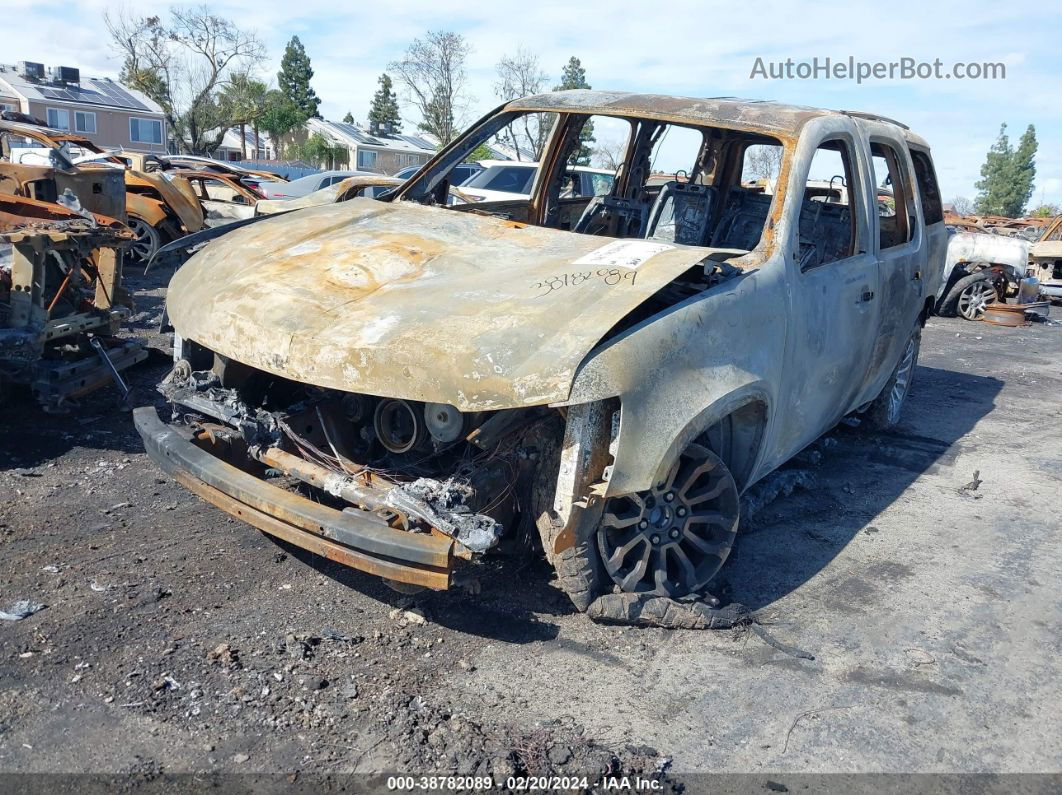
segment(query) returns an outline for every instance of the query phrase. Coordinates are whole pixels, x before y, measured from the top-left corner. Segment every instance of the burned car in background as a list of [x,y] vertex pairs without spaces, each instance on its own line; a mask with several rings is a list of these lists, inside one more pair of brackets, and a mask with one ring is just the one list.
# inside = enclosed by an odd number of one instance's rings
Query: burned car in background
[[[207,245],[174,274],[167,306],[176,331],[174,367],[160,387],[174,408],[166,422],[150,407],[135,410],[135,422],[153,461],[196,494],[269,534],[393,582],[447,589],[458,569],[493,549],[542,547],[574,605],[587,610],[615,595],[667,599],[704,593],[735,542],[741,493],[854,411],[874,428],[896,424],[914,374],[922,324],[935,303],[947,239],[931,156],[926,143],[901,125],[875,116],[757,102],[575,90],[516,99],[483,118],[391,194],[263,217]],[[450,205],[450,173],[476,148],[515,123],[541,125],[550,133],[529,197]],[[566,178],[586,123],[627,141],[612,189],[602,196],[565,196]],[[782,162],[777,188],[770,196],[741,186],[757,147],[775,147]],[[881,216],[875,186],[888,178],[901,212]],[[837,197],[806,195],[807,184],[839,175]]]
[[12,384],[28,385],[41,405],[48,411],[62,411],[74,400],[113,381],[122,387],[120,371],[148,358],[140,340],[117,338],[118,328],[129,316],[130,299],[121,285],[121,251],[133,241],[134,233],[118,220],[82,209],[33,199],[0,194],[0,393]]
[[379,198],[403,183],[404,179],[380,175],[365,175],[349,177],[301,197],[290,199],[262,199],[256,203],[254,210],[255,216],[278,214],[309,207],[342,202],[358,197]]
[[1058,216],[1046,227],[1038,240],[1030,246],[1029,261],[1031,272],[1039,281],[1041,293],[1053,301],[1062,301],[1062,216]]
[[[61,185],[62,174],[76,172],[93,175],[114,170],[125,182],[125,219],[137,237],[127,251],[130,260],[145,264],[165,242],[202,229],[205,215],[190,185],[179,176],[161,172],[148,173],[128,167],[128,160],[113,152],[104,151],[84,136],[70,132],[22,122],[0,121],[0,157],[28,173],[21,182],[30,183],[39,177],[32,176],[43,169],[58,172]],[[0,181],[0,191],[53,202],[51,197],[39,195],[32,190]]]
[[949,226],[948,245],[936,310],[939,315],[956,315],[969,320],[980,320],[987,306],[1018,294],[1028,271],[1029,243],[1019,236],[1006,236],[964,226]]

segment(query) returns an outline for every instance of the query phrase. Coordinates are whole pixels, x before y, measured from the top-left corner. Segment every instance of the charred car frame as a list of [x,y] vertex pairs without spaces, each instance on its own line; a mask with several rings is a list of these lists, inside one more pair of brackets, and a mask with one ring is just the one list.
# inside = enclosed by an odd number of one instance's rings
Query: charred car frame
[[[176,334],[175,367],[160,388],[174,407],[168,423],[149,407],[136,411],[136,423],[154,461],[201,497],[268,533],[394,582],[446,589],[458,567],[491,549],[542,546],[573,602],[582,609],[611,591],[670,599],[703,592],[732,549],[742,492],[853,411],[882,427],[896,423],[916,364],[921,325],[934,304],[948,240],[927,144],[901,125],[874,116],[735,100],[568,90],[513,101],[489,114],[382,201],[361,198],[261,219],[211,242],[174,274],[167,306]],[[548,128],[548,143],[529,199],[451,205],[448,175],[478,145],[531,114]],[[613,120],[629,133],[624,158],[608,194],[565,198],[563,179],[578,150],[580,130],[589,118]],[[771,195],[742,185],[748,148],[767,145],[781,149],[780,174]],[[695,143],[684,166],[663,180],[654,161],[670,130],[684,131]],[[836,164],[837,201],[805,192],[822,152]],[[876,196],[886,170],[896,210],[883,217]]]

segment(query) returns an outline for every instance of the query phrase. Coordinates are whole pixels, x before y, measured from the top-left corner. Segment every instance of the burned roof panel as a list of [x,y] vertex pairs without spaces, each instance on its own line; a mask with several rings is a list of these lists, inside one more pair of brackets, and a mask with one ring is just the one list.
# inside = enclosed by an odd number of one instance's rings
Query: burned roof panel
[[710,125],[752,130],[762,130],[795,133],[809,120],[823,115],[836,115],[836,111],[757,100],[739,99],[731,97],[696,98],[611,91],[581,90],[567,90],[535,95],[515,100],[505,106],[507,110],[517,110],[551,112],[573,112],[606,115],[641,116],[697,125]]

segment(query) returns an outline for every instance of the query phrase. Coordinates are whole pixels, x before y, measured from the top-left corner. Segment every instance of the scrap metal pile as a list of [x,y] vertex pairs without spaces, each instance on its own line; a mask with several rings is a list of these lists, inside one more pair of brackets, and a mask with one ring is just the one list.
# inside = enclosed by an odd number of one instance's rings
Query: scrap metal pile
[[45,410],[62,411],[70,400],[118,380],[118,372],[148,357],[140,341],[116,338],[119,327],[129,314],[129,298],[121,286],[121,252],[134,238],[133,232],[120,221],[83,210],[70,193],[63,195],[70,207],[17,196],[0,195],[0,386],[15,383],[28,385]]

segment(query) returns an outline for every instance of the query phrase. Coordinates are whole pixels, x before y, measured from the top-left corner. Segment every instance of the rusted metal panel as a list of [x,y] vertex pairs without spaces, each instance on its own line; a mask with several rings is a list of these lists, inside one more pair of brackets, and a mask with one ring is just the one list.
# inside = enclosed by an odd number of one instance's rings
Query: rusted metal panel
[[821,109],[770,102],[730,98],[696,98],[611,91],[570,90],[530,96],[513,101],[504,106],[505,110],[544,112],[565,112],[646,118],[702,126],[708,125],[757,132],[792,139],[806,122],[816,117],[839,113]]
[[160,420],[153,407],[141,407],[134,412],[134,422],[153,461],[188,488],[233,515],[297,545],[358,569],[399,581],[440,589],[448,587],[453,561],[454,541],[434,535],[408,533],[392,529],[380,518],[362,511],[355,515],[335,510],[269,484],[225,462],[197,446]]

